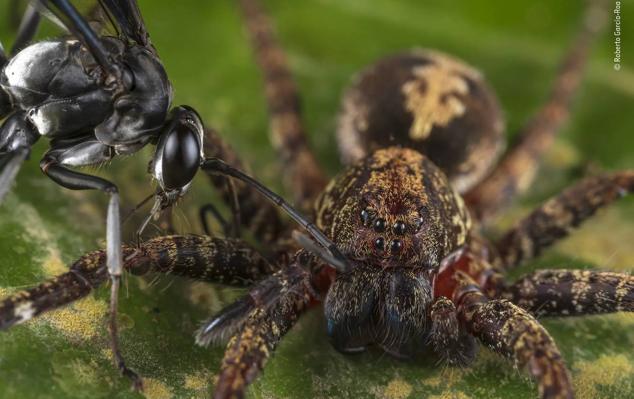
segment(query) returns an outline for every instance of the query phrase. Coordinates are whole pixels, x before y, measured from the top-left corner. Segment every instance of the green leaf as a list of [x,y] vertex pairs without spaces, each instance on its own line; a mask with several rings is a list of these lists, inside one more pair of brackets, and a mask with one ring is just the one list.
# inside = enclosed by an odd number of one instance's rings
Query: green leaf
[[[572,37],[582,11],[578,3],[541,0],[519,4],[492,0],[439,2],[372,0],[307,0],[299,2],[265,1],[291,62],[304,98],[305,117],[318,158],[332,175],[340,169],[333,132],[341,92],[354,72],[385,54],[415,46],[436,48],[456,55],[481,69],[497,92],[506,111],[510,136],[515,132],[546,96],[559,59]],[[190,104],[238,150],[263,182],[280,191],[279,166],[267,140],[268,125],[261,83],[234,2],[146,0],[139,2],[149,29],[175,88],[175,104]],[[321,309],[314,309],[288,335],[249,393],[254,398],[336,397],[535,398],[536,385],[506,361],[483,349],[476,364],[468,370],[445,369],[428,358],[405,363],[374,352],[353,356],[340,355],[328,344]],[[121,299],[122,350],[130,365],[145,378],[147,398],[209,397],[224,348],[203,349],[194,345],[193,334],[199,323],[238,296],[242,291],[189,282],[170,277],[140,278],[129,276]],[[138,398],[111,365],[105,321],[108,291],[103,287],[84,300],[0,334],[0,398]],[[73,192],[60,188],[40,173],[37,161],[48,144],[42,139],[20,173],[16,187],[0,207],[0,292],[2,296],[65,271],[71,262],[84,253],[103,246],[106,199],[101,193]],[[507,226],[530,209],[571,182],[588,163],[603,169],[634,168],[634,111],[634,69],[625,63],[617,73],[612,66],[613,38],[610,24],[594,50],[586,80],[575,103],[573,117],[548,155],[534,189],[500,221],[500,228]],[[571,369],[579,398],[634,397],[634,315],[619,315],[543,321],[558,343]],[[520,272],[547,267],[583,267],[630,272],[634,269],[634,200],[624,200],[598,216]],[[127,205],[135,204],[153,189],[145,170],[151,154],[149,149],[97,171],[118,181]],[[198,178],[191,193],[175,210],[181,232],[201,232],[196,215],[198,206],[215,197],[204,178]],[[13,34],[3,11],[0,16],[0,38],[7,48]],[[634,37],[634,24],[625,22],[623,37]],[[56,30],[48,25],[40,37],[55,35]],[[0,10],[7,10],[10,0],[0,0]],[[134,222],[125,226],[129,237],[134,230]],[[622,9],[634,5],[623,1]]]

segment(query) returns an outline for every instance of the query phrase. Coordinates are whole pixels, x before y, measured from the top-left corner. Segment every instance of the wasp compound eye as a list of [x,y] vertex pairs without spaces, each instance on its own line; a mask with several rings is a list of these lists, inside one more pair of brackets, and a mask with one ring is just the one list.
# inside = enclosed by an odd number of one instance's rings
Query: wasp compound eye
[[178,123],[174,130],[169,131],[163,144],[161,162],[163,187],[167,189],[178,189],[184,187],[192,180],[198,169],[200,161],[200,147],[199,140],[195,132],[191,130],[188,126]]
[[380,252],[383,252],[385,248],[385,242],[384,238],[380,237],[375,240],[374,245],[375,249]]
[[380,233],[385,231],[386,227],[386,223],[385,219],[379,218],[374,223],[374,229],[375,231]]

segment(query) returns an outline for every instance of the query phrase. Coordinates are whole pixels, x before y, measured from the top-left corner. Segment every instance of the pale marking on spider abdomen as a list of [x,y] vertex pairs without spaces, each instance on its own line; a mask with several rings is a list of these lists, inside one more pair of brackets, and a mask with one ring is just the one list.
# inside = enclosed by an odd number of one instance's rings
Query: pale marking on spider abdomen
[[460,97],[469,95],[469,86],[466,78],[480,79],[480,74],[476,71],[471,69],[454,59],[436,52],[425,51],[421,54],[433,59],[433,63],[412,68],[413,79],[405,83],[402,88],[406,107],[411,113],[414,118],[408,134],[412,140],[423,140],[428,137],[434,126],[446,127],[452,120],[463,115],[466,111],[466,107]]

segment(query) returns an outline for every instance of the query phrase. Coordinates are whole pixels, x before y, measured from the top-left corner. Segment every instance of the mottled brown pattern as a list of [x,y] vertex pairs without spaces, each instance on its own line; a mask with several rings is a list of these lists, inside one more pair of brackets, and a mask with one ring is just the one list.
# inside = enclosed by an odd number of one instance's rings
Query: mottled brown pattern
[[634,191],[634,170],[627,170],[585,179],[552,198],[519,222],[496,243],[504,268],[511,268],[539,255],[541,251],[567,235],[598,210],[606,206],[625,195]]
[[265,82],[265,89],[270,115],[270,136],[272,145],[277,152],[282,163],[282,170],[284,181],[289,192],[293,193],[296,205],[305,210],[309,210],[315,198],[326,184],[326,180],[310,149],[301,118],[300,98],[283,50],[279,46],[272,24],[256,0],[240,0],[239,2],[250,37],[257,61],[262,71]]
[[443,362],[452,366],[457,366],[464,367],[469,365],[475,358],[477,351],[477,344],[472,336],[468,334],[464,329],[460,327],[459,323],[457,310],[454,303],[448,298],[442,296],[436,298],[430,309],[430,313],[431,327],[429,337],[429,344]]
[[[315,212],[317,226],[336,242],[341,251],[351,258],[364,262],[379,259],[384,267],[395,266],[406,267],[438,265],[442,258],[465,243],[470,226],[470,220],[462,199],[451,187],[443,173],[427,158],[414,150],[396,147],[391,147],[377,151],[349,168],[333,179],[316,203]],[[372,223],[379,219],[385,220],[385,232],[376,231]],[[385,241],[386,251],[377,251],[374,242],[380,238]],[[406,227],[404,234],[395,233],[394,227],[397,222],[403,222]],[[389,247],[394,240],[402,242],[402,248],[396,253]],[[361,216],[363,209],[370,214],[369,225],[364,225]]]
[[493,217],[514,198],[528,189],[533,181],[543,155],[551,146],[557,133],[568,118],[573,97],[579,87],[591,45],[605,20],[606,6],[599,1],[589,2],[581,23],[581,28],[568,52],[563,59],[547,100],[526,123],[519,133],[518,138],[489,176],[467,194],[466,200],[477,219],[484,222]]
[[[275,268],[243,241],[191,235],[189,236],[168,236],[156,238],[143,243],[139,248],[123,246],[124,269],[138,275],[154,272],[177,275],[189,278],[238,286],[244,286],[260,280],[274,272]],[[85,255],[79,259],[70,267],[70,271],[47,281],[33,288],[19,292],[3,300],[0,304],[0,330],[8,328],[14,324],[25,322],[43,312],[55,309],[85,296],[108,280],[105,250],[100,250]]]
[[445,172],[458,192],[464,192],[483,177],[494,163],[503,146],[503,121],[501,111],[493,92],[477,71],[459,60],[439,52],[430,50],[413,50],[381,59],[356,76],[344,96],[338,124],[337,136],[344,163],[349,164],[357,162],[377,149],[398,144],[414,149],[424,154]]
[[503,296],[525,309],[540,316],[573,316],[589,314],[596,314],[629,311],[634,311],[634,276],[620,273],[589,271],[583,270],[542,270],[525,276],[504,290]]
[[[282,234],[286,227],[274,205],[268,202],[262,201],[261,195],[249,185],[239,181],[233,181],[238,204],[240,221],[254,236],[260,242],[264,244],[275,242]],[[204,145],[205,157],[217,158],[238,169],[248,171],[246,166],[235,152],[213,129],[208,128],[205,130]],[[208,174],[210,181],[230,208],[234,199],[227,185],[227,177],[213,174]]]
[[35,287],[18,292],[4,299],[0,304],[0,330],[9,328],[13,325],[22,323],[46,311],[57,308],[88,295],[94,287],[98,286],[108,279],[108,273],[106,265],[106,254],[104,250],[93,252],[83,256],[72,265],[69,272],[46,281]]
[[465,294],[459,306],[459,311],[462,322],[466,325],[466,329],[492,350],[508,357],[514,361],[516,365],[527,370],[537,380],[540,397],[555,399],[569,399],[574,397],[570,375],[552,338],[540,323],[523,309],[506,300],[494,300],[488,301],[481,293],[471,292]]
[[[213,397],[217,399],[234,398],[243,398],[245,394],[245,387],[257,377],[281,339],[295,323],[303,311],[307,308],[312,297],[312,288],[310,288],[309,275],[307,271],[294,263],[286,269],[271,277],[280,286],[274,299],[265,303],[261,303],[249,313],[238,332],[229,341],[222,364],[218,382],[215,388]],[[257,292],[259,286],[255,286],[252,292]]]

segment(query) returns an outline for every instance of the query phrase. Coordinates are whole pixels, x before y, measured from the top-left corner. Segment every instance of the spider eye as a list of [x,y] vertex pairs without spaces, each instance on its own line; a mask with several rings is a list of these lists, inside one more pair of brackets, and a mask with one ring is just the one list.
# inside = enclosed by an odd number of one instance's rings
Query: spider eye
[[374,223],[374,229],[375,231],[380,233],[385,231],[386,226],[386,222],[385,219],[379,218]]
[[393,230],[395,234],[401,235],[405,234],[406,230],[406,225],[405,223],[401,221],[397,221],[393,226]]
[[367,209],[363,209],[360,214],[361,220],[363,225],[368,225],[370,220],[370,214],[368,210]]
[[392,254],[396,254],[400,252],[402,248],[402,244],[401,240],[392,240],[390,247]]
[[385,248],[385,243],[384,238],[380,237],[376,239],[374,243],[375,249],[380,252],[383,252]]
[[425,220],[429,219],[429,212],[427,208],[423,207],[419,209],[419,217],[416,222],[415,228],[417,232],[419,231],[424,223]]

